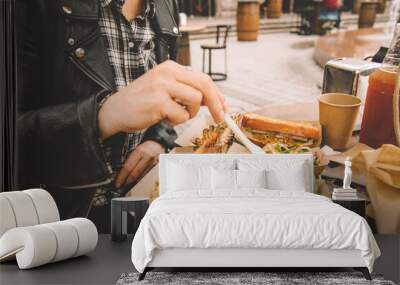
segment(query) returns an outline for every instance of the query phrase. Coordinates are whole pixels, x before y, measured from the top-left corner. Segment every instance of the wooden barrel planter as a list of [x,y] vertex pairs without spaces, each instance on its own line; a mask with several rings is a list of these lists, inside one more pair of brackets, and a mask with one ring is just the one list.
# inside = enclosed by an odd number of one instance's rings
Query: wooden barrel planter
[[378,2],[374,2],[370,1],[372,2],[362,2],[361,5],[359,13],[358,27],[361,28],[369,28],[373,27],[374,24],[376,19],[376,15],[380,7],[380,3],[377,1]]
[[269,0],[268,2],[267,13],[267,17],[270,18],[280,18],[282,15],[282,0]]
[[180,44],[178,52],[177,61],[179,63],[182,65],[189,66],[191,65],[190,46],[189,38],[189,34],[187,33],[182,33],[182,37],[180,39]]
[[360,9],[362,1],[363,0],[355,0],[353,6],[352,13],[355,14],[359,14]]
[[237,36],[239,41],[256,41],[257,39],[259,28],[259,17],[260,19],[259,10],[259,1],[238,1],[237,18]]
[[386,9],[387,4],[387,0],[381,0],[380,2],[380,6],[378,12],[379,13],[384,13]]

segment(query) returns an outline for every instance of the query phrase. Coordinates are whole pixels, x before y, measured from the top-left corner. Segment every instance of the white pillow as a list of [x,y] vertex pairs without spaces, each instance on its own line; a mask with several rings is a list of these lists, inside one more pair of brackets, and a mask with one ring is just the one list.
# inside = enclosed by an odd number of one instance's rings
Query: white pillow
[[245,170],[236,170],[236,176],[237,186],[239,189],[242,188],[266,188],[268,187],[267,182],[267,171],[264,169],[259,171]]
[[308,178],[306,174],[307,173],[304,168],[308,166],[304,163],[298,163],[300,164],[295,164],[291,167],[290,171],[284,171],[277,169],[271,169],[267,171],[267,179],[268,183],[267,184],[269,189],[276,190],[297,191],[301,191],[306,192],[307,190],[306,188],[308,184]]
[[212,178],[212,189],[215,190],[221,189],[228,190],[235,190],[237,189],[236,176],[236,170],[224,169],[220,169],[212,168],[211,174]]
[[211,176],[210,178],[211,167],[199,166],[201,167],[189,165],[189,166],[172,163],[169,163],[168,174],[167,187],[168,191],[181,191],[199,189],[211,189]]
[[267,160],[255,159],[238,160],[238,169],[243,170],[258,171],[261,169],[267,169],[267,188],[273,190],[303,191],[311,190],[307,187],[312,187],[309,175],[310,170],[305,160],[297,160],[289,159],[282,155],[281,157]]

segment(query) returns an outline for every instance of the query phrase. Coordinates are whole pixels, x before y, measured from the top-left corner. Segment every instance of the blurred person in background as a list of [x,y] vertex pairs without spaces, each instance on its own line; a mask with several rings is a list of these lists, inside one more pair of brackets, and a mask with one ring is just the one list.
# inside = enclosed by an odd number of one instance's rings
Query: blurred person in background
[[343,1],[341,0],[324,0],[324,6],[325,10],[329,12],[335,12],[333,13],[337,14],[337,19],[335,27],[338,28],[340,27],[341,19],[341,10],[343,6]]
[[176,135],[172,125],[184,122],[196,115],[200,105],[207,105],[216,121],[221,120],[224,108],[223,98],[210,78],[204,74],[192,71],[172,61],[176,57],[179,37],[178,7],[175,0],[77,0],[17,0],[18,74],[18,185],[20,189],[42,187],[49,191],[56,200],[62,219],[80,216],[88,217],[95,222],[100,232],[110,232],[110,200],[126,193],[157,161],[158,155],[173,148]]

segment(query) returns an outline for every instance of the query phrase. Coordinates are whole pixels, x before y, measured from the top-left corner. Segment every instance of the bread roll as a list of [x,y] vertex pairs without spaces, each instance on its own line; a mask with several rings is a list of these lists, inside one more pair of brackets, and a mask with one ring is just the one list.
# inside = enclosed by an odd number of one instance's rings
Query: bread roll
[[283,120],[270,118],[251,113],[247,113],[243,116],[242,123],[242,127],[249,128],[253,130],[286,134],[294,136],[316,139],[320,139],[320,131],[317,127],[310,124],[304,123],[300,123],[289,121],[285,121]]

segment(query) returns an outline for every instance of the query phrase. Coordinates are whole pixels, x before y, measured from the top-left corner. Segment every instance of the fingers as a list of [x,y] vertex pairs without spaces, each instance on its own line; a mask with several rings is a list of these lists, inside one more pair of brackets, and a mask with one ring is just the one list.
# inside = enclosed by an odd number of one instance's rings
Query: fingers
[[223,110],[225,113],[229,113],[229,109],[225,100],[225,98],[221,93],[220,98],[221,101],[223,106]]
[[151,140],[147,140],[149,141],[142,142],[128,157],[120,171],[116,180],[116,187],[121,187],[136,181],[142,177],[158,161],[158,157],[160,154],[165,152],[165,148],[157,142]]
[[153,158],[149,157],[142,157],[142,158],[131,172],[127,178],[125,184],[125,185],[130,184],[136,181],[142,176],[144,175],[146,170],[153,166],[154,162]]
[[226,108],[223,98],[223,96],[217,87],[209,76],[201,72],[189,70],[182,66],[176,63],[170,61],[165,64],[166,68],[166,72],[169,72],[175,79],[177,81],[200,91],[203,95],[202,102],[203,105],[207,106],[211,114],[216,122],[219,122],[223,120],[223,116]]
[[162,115],[169,124],[175,125],[183,123],[190,119],[190,115],[189,111],[184,108],[183,106],[172,100],[169,100],[164,103],[162,107]]
[[216,122],[222,122],[224,113],[223,102],[221,99],[223,97],[217,87],[207,74],[206,76],[204,73],[193,71],[185,71],[186,74],[184,74],[178,78],[178,81],[182,82],[191,86],[197,89],[201,92],[203,96],[202,105],[207,106],[212,116]]
[[195,89],[190,86],[177,82],[174,84],[168,84],[167,86],[169,94],[175,99],[175,101],[181,105],[184,105],[191,118],[192,118],[198,113],[200,106],[202,102],[202,96],[201,92]]
[[116,179],[115,184],[117,188],[118,188],[125,184],[125,182],[132,171],[142,158],[141,154],[139,152],[133,151],[128,157],[120,171]]

